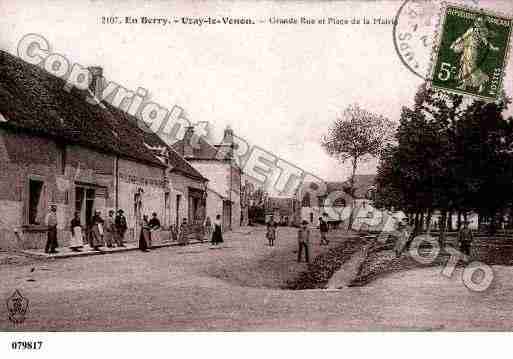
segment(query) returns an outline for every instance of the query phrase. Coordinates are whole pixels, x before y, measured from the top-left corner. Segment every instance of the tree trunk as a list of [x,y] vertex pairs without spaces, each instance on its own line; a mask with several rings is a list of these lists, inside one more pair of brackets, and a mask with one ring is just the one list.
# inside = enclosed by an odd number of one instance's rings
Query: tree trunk
[[442,210],[441,214],[440,223],[440,242],[442,247],[444,247],[445,243],[445,233],[447,218],[447,210]]
[[459,231],[461,227],[462,221],[462,215],[460,210],[458,210],[457,215],[457,230]]
[[356,203],[354,195],[355,189],[354,190],[355,178],[356,172],[358,164],[358,159],[359,158],[355,157],[352,160],[352,172],[350,180],[350,195],[352,199],[353,202],[351,211],[348,223],[348,230],[351,230],[354,220],[354,216],[356,209]]
[[420,216],[420,220],[419,229],[416,234],[418,234],[424,231],[424,226],[425,212],[423,209]]
[[433,208],[429,208],[427,213],[426,224],[426,230],[428,235],[429,235],[431,228],[432,209]]

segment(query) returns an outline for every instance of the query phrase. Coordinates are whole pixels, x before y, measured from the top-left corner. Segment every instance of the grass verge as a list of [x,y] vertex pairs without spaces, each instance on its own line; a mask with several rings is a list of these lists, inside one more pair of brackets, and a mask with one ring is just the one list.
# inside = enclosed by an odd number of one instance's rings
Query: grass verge
[[285,289],[299,290],[312,289],[320,289],[325,288],[329,280],[333,275],[344,263],[350,259],[353,254],[361,249],[364,245],[368,244],[368,240],[360,237],[348,237],[341,245],[331,249],[329,251],[318,256],[308,265],[308,269],[293,280],[287,282]]

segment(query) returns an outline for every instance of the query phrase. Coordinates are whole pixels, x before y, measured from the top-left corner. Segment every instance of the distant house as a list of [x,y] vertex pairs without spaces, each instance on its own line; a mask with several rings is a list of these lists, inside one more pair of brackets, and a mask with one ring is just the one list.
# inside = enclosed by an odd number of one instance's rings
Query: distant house
[[66,245],[70,235],[69,223],[74,213],[78,212],[84,226],[90,224],[94,210],[100,210],[104,217],[109,209],[123,208],[127,216],[129,228],[129,239],[135,239],[138,216],[142,213],[156,212],[161,218],[165,218],[170,199],[168,164],[148,147],[146,134],[132,121],[127,121],[122,112],[99,100],[94,91],[102,70],[98,68],[92,68],[93,79],[91,90],[66,89],[65,82],[41,69],[5,52],[0,51],[0,175],[0,247],[41,248],[44,244],[47,228],[43,225],[50,203],[57,206],[59,245]]
[[223,230],[232,230],[240,227],[244,212],[241,208],[241,192],[243,177],[242,171],[236,164],[233,158],[234,143],[233,138],[233,130],[228,128],[224,131],[224,135],[222,143],[216,146],[210,144],[203,138],[194,134],[194,127],[189,127],[186,132],[184,138],[173,144],[172,147],[177,153],[183,157],[203,176],[209,180],[207,190],[206,215],[214,220],[217,214],[222,216]]
[[342,182],[326,182],[322,184],[313,182],[303,183],[296,193],[296,198],[300,205],[300,216],[301,220],[306,220],[313,226],[319,226],[319,219],[325,212],[328,216],[328,220],[333,226],[340,225],[347,225],[350,213],[354,215],[354,224],[356,225],[363,219],[372,216],[373,211],[372,202],[375,175],[355,175],[354,196],[350,196],[350,184],[349,180]]
[[295,198],[268,197],[266,203],[266,213],[269,215],[273,215],[274,221],[281,225],[291,226],[292,225],[299,226],[299,201]]

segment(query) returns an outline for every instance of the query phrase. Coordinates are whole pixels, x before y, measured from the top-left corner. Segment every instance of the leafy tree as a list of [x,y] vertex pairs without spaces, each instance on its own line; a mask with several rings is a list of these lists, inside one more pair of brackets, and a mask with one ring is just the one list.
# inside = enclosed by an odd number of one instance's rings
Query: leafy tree
[[384,151],[378,168],[376,204],[382,207],[397,206],[414,216],[417,229],[422,226],[424,215],[429,216],[436,209],[440,210],[442,217],[441,229],[445,228],[447,215],[454,212],[465,215],[470,211],[475,211],[492,219],[492,230],[497,218],[502,220],[505,210],[512,207],[513,191],[513,119],[503,119],[502,114],[509,103],[505,96],[503,101],[496,103],[485,103],[481,101],[465,102],[462,96],[441,94],[421,86],[416,94],[413,109],[404,107],[401,116],[399,128],[396,134],[397,144]]
[[336,158],[342,163],[350,161],[352,166],[352,170],[350,180],[350,194],[354,196],[354,181],[356,172],[359,164],[367,161],[374,157],[378,157],[384,147],[393,137],[394,123],[382,116],[363,109],[357,104],[347,107],[341,116],[338,117],[328,131],[327,135],[322,136],[321,141],[322,146],[328,154]]

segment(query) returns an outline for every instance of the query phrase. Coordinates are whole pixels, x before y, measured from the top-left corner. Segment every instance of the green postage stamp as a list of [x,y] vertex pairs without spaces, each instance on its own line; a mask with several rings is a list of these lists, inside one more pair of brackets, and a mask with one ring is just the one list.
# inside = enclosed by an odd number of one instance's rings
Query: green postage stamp
[[496,101],[501,94],[505,68],[507,64],[511,38],[513,20],[507,16],[479,9],[474,9],[456,5],[445,4],[442,9],[441,19],[438,31],[438,39],[435,43],[431,73],[431,86],[436,89],[468,95],[489,101]]

